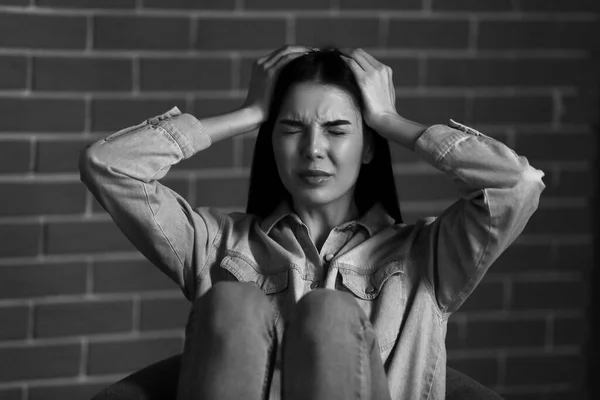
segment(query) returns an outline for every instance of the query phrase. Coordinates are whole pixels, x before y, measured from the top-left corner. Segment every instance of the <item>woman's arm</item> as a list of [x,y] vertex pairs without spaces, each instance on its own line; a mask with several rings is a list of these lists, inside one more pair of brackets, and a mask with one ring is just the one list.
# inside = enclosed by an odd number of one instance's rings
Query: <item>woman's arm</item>
[[165,176],[173,165],[209,147],[213,140],[218,140],[251,130],[257,125],[252,112],[242,109],[200,121],[190,114],[182,114],[176,107],[167,112],[144,121],[140,124],[126,128],[96,142],[82,151],[79,163],[81,180],[110,215],[121,230],[141,253],[179,285],[188,299],[192,300],[196,289],[195,267],[202,266],[212,243],[217,234],[221,216],[212,210],[202,209],[193,210],[184,198],[158,181]]
[[471,128],[451,120],[448,125],[439,124],[428,127],[401,117],[395,110],[391,69],[379,62],[361,49],[348,54],[347,61],[356,75],[365,100],[365,120],[369,126],[386,138],[416,152],[431,165],[449,175],[458,187],[461,197],[437,218],[423,219],[417,222],[413,256],[425,263],[427,280],[433,296],[442,312],[449,314],[457,310],[474,289],[490,266],[498,257],[521,233],[532,214],[537,208],[540,196],[545,186],[542,180],[543,172],[529,165],[528,160],[503,144]]
[[165,176],[173,165],[209,147],[212,142],[251,131],[259,126],[264,121],[270,101],[270,92],[278,69],[305,51],[305,47],[287,46],[259,59],[254,64],[247,100],[241,108],[224,114],[199,120],[190,114],[182,114],[176,107],[165,113],[148,119],[137,125],[126,128],[94,143],[82,151],[79,162],[81,180],[110,215],[121,230],[141,253],[179,285],[187,298],[192,301],[196,296],[197,272],[202,269],[210,258],[211,244],[217,239],[221,219],[225,217],[210,208],[192,208],[184,198],[158,181]]

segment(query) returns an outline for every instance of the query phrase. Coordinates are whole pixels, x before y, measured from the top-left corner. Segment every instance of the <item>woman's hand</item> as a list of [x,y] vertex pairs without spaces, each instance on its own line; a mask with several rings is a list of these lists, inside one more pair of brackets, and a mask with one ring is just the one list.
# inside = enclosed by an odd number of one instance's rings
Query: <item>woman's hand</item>
[[342,50],[343,58],[352,70],[355,76],[362,93],[365,105],[363,115],[365,122],[373,129],[378,131],[383,119],[398,115],[395,106],[395,91],[392,76],[392,69],[388,66],[382,63],[377,60],[363,49],[358,48],[353,50]]
[[256,114],[256,118],[262,123],[267,119],[272,92],[274,88],[274,84],[281,68],[292,60],[300,56],[305,54],[313,48],[310,47],[297,45],[297,46],[288,45],[278,49],[267,55],[258,59],[253,63],[248,93],[242,108],[250,110]]

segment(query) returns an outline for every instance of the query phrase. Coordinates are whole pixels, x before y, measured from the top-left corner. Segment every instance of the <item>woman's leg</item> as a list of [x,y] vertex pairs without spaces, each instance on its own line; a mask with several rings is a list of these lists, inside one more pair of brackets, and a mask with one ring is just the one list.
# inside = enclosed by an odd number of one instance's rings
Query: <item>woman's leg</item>
[[350,294],[329,289],[316,289],[303,296],[299,301],[284,333],[283,344],[283,367],[282,372],[283,400],[306,399],[368,399],[373,400],[390,399],[389,389],[379,350],[375,331],[357,302]]
[[216,284],[193,304],[187,324],[184,351],[182,357],[177,399],[251,399],[263,399],[270,386],[272,356],[276,348],[274,324],[275,313],[272,305],[264,293],[252,284],[235,282],[221,282]]

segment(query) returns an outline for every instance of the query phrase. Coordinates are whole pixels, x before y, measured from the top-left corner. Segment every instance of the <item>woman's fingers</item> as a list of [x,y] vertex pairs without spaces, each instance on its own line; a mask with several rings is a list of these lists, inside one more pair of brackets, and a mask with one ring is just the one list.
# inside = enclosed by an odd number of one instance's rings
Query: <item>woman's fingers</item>
[[275,61],[274,62],[269,68],[272,68],[275,72],[277,71],[289,62],[296,58],[305,54],[305,52],[293,52],[295,53],[290,53],[280,57]]
[[362,68],[353,58],[343,55],[341,57],[347,64],[353,72],[358,81],[358,79],[360,79],[365,72]]
[[272,67],[280,59],[292,53],[298,53],[303,54],[311,50],[312,48],[307,46],[297,45],[288,45],[278,49],[267,56],[267,58],[264,62],[264,67],[268,69]]

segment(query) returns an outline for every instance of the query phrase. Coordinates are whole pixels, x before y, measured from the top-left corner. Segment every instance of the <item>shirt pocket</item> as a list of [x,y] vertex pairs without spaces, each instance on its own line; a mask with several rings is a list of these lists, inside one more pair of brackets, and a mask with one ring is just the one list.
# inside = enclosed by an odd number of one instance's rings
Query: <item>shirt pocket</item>
[[287,295],[288,281],[288,270],[283,268],[278,271],[263,271],[255,261],[250,257],[241,253],[229,250],[220,263],[220,267],[229,272],[233,280],[246,283],[251,283],[257,286],[267,297],[273,305],[277,320],[284,311],[285,301]]
[[352,293],[359,305],[363,310],[376,331],[381,352],[385,353],[395,342],[399,333],[404,313],[405,306],[404,259],[392,259],[383,261],[373,269],[365,270],[358,268],[347,268],[340,266],[339,272],[341,277],[335,289]]

